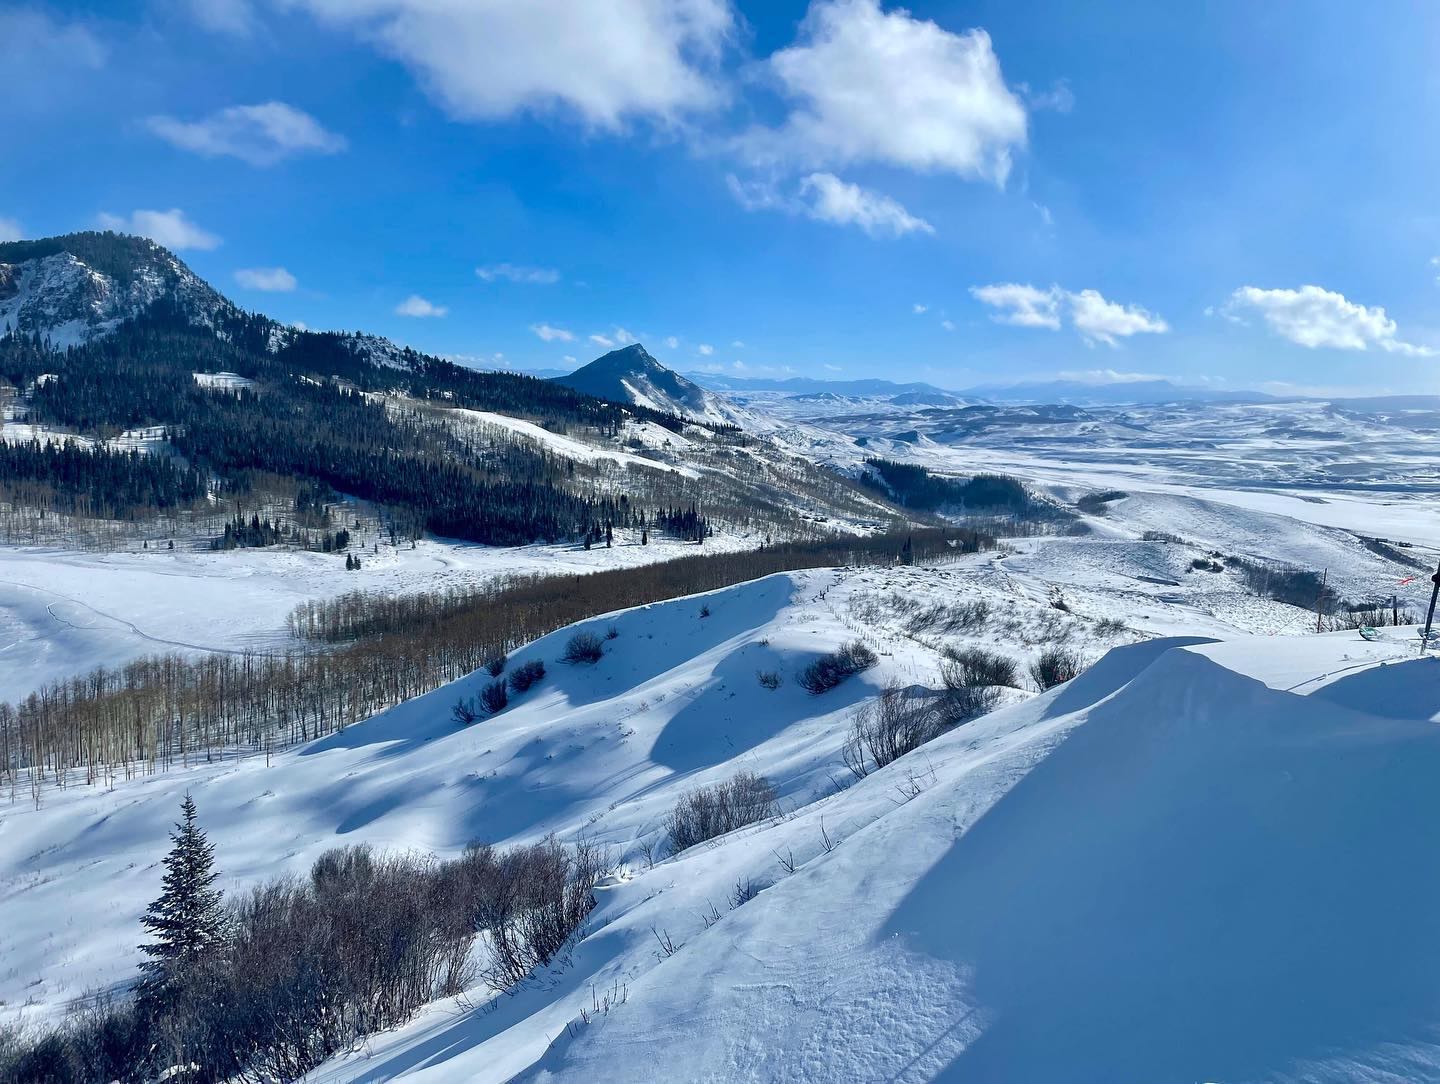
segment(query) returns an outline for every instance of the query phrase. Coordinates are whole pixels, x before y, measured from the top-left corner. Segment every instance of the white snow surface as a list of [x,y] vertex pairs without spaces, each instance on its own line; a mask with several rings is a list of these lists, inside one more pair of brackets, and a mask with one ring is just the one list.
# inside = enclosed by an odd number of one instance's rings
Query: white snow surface
[[[449,719],[450,703],[479,689],[478,674],[273,761],[224,762],[116,784],[49,791],[39,811],[19,799],[0,813],[0,990],[7,1011],[50,1016],[72,998],[133,976],[140,911],[157,890],[166,831],[184,791],[194,794],[230,892],[285,870],[302,871],[326,847],[356,842],[453,854],[472,838],[504,843],[586,835],[610,846],[619,865],[569,958],[514,995],[443,1003],[313,1074],[316,1081],[1122,1080],[1415,1080],[1440,1076],[1440,869],[1431,859],[1440,840],[1439,662],[1415,657],[1414,629],[1385,629],[1385,636],[1241,636],[1224,619],[1176,605],[1163,612],[1179,637],[1103,636],[1086,615],[1051,610],[1023,556],[978,555],[939,569],[829,570],[773,576],[705,596],[663,603],[584,623],[618,633],[593,668],[558,664],[567,629],[511,656],[546,660],[549,676],[500,715],[462,729]],[[848,787],[838,754],[853,708],[887,682],[934,684],[939,639],[907,630],[883,600],[925,603],[989,602],[988,626],[952,638],[1032,658],[1045,628],[1099,661],[1084,676],[1047,694],[1008,693],[1007,705]],[[649,866],[640,855],[680,793],[746,768],[774,780],[788,814]],[[793,675],[810,657],[862,632],[881,654],[881,665],[818,698],[802,692]],[[741,878],[767,886],[734,910],[726,900]],[[613,990],[619,1003],[584,1024],[579,1013]],[[774,693],[757,685],[755,671],[775,668],[786,680]],[[722,917],[707,929],[700,916],[712,902]],[[680,947],[666,957],[651,927]]]

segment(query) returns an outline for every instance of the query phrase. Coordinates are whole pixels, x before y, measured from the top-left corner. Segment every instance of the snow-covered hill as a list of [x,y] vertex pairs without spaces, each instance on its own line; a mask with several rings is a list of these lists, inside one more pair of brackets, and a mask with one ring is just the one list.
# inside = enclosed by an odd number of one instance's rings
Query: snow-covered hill
[[743,413],[721,396],[705,389],[661,364],[638,342],[606,354],[566,376],[555,378],[557,382],[585,393],[617,402],[628,403],[704,422],[728,425],[743,425]]
[[[558,664],[567,629],[512,656],[546,660],[547,679],[496,717],[462,728],[448,707],[481,686],[478,674],[296,752],[99,786],[50,791],[39,811],[17,800],[0,824],[0,987],[8,1013],[32,999],[37,1016],[133,974],[138,914],[157,889],[167,826],[184,791],[195,795],[230,892],[284,870],[302,871],[325,847],[355,842],[452,854],[476,837],[498,843],[587,836],[609,846],[619,865],[567,962],[493,1003],[481,989],[322,1067],[321,1081],[686,1080],[1066,1080],[1427,1079],[1440,1072],[1433,1036],[1440,1023],[1440,877],[1426,857],[1440,841],[1437,663],[1413,658],[1413,629],[1376,644],[1354,636],[1244,637],[1195,612],[1189,636],[1137,643],[1036,597],[1026,571],[994,575],[981,554],[951,567],[794,573],[595,620],[584,627],[617,633],[593,668]],[[980,643],[1026,659],[1048,636],[1103,659],[1081,678],[1048,694],[1010,692],[1005,706],[851,785],[839,752],[854,709],[884,684],[934,683],[939,642]],[[786,815],[652,864],[644,855],[678,797],[744,768],[776,784]],[[880,666],[817,698],[796,687],[799,666],[859,633],[880,652]],[[889,600],[920,607],[987,601],[992,618],[952,637],[918,631]],[[781,672],[780,689],[762,688],[756,671]],[[737,882],[759,891],[732,907]]]

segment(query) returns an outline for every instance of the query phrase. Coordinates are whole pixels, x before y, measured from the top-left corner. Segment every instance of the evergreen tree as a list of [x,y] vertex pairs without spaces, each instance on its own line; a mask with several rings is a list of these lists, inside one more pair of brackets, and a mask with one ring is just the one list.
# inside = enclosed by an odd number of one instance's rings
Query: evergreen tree
[[139,948],[149,957],[140,964],[142,978],[138,988],[141,1005],[166,1009],[169,995],[215,953],[223,941],[222,891],[212,886],[220,874],[213,870],[214,849],[196,822],[196,804],[187,792],[182,805],[182,820],[171,834],[172,846],[164,861],[163,891],[142,917],[142,925],[156,940]]

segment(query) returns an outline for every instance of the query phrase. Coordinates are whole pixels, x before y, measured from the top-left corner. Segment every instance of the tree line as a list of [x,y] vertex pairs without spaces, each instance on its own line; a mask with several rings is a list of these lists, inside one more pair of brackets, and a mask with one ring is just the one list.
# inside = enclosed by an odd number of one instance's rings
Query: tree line
[[148,936],[139,980],[131,991],[81,1008],[55,1028],[0,1042],[0,1079],[17,1084],[130,1084],[169,1079],[205,1084],[233,1081],[262,1084],[294,1080],[368,1035],[403,1024],[430,1000],[462,993],[480,979],[497,992],[510,989],[561,955],[594,905],[593,887],[608,866],[605,854],[585,841],[567,848],[554,840],[503,850],[474,844],[455,860],[376,853],[364,845],[332,849],[319,857],[305,877],[275,877],[227,901],[217,886],[216,852],[198,823],[196,804],[187,793],[164,862],[162,890],[141,921]]
[[118,450],[66,440],[45,439],[21,443],[0,442],[0,499],[72,515],[83,514],[115,520],[133,520],[161,511],[186,508],[201,500],[207,493],[204,475],[167,457],[147,455],[133,450]]
[[991,546],[992,537],[966,528],[774,545],[755,551],[686,557],[631,569],[610,570],[579,576],[526,577],[468,590],[396,598],[356,591],[331,601],[302,604],[290,618],[293,633],[338,648],[271,656],[253,654],[153,655],[44,686],[17,704],[0,703],[0,782],[15,792],[24,784],[38,803],[46,785],[90,784],[225,756],[261,754],[328,734],[480,668],[484,663],[566,625],[610,611],[724,587],[772,573],[814,567],[896,563],[907,538],[917,561],[933,561]]

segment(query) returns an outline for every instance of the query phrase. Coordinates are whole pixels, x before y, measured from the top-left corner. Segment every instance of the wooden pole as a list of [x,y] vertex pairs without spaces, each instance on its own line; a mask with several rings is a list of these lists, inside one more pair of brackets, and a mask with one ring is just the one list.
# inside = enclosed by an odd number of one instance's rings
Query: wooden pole
[[1427,614],[1425,628],[1420,641],[1420,652],[1424,652],[1428,643],[1438,595],[1440,597],[1440,563],[1437,563],[1437,571],[1431,578],[1433,586],[1431,598]]

